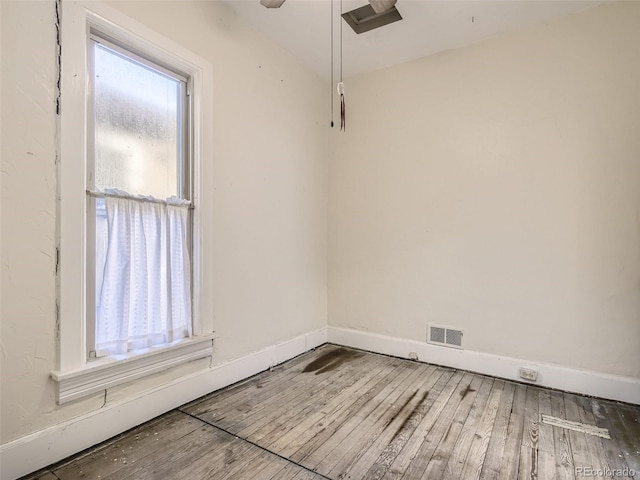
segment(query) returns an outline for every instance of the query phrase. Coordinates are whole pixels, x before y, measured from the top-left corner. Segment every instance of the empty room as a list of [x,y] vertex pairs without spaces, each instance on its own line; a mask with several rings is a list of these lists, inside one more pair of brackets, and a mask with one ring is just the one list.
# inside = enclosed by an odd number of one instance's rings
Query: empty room
[[90,0],[0,0],[1,100],[0,479],[171,479],[351,480],[361,479],[640,479],[640,2],[627,0]]

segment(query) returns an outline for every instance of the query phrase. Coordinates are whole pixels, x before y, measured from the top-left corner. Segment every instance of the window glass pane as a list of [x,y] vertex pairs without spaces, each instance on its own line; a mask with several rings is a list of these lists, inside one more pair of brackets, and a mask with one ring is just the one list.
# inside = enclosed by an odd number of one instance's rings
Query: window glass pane
[[151,195],[159,199],[178,194],[180,133],[180,81],[127,58],[100,44],[95,44],[94,56],[95,66],[94,92],[95,104],[95,187],[100,190],[107,188],[117,188],[131,193]]

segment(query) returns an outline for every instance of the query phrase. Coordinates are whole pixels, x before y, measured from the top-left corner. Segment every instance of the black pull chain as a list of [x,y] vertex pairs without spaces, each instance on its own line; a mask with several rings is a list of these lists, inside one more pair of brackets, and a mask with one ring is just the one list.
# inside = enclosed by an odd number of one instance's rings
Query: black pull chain
[[[341,110],[341,131],[346,131],[346,121],[345,106],[344,91],[342,87],[342,90],[340,94]],[[338,87],[343,86],[341,81]]]

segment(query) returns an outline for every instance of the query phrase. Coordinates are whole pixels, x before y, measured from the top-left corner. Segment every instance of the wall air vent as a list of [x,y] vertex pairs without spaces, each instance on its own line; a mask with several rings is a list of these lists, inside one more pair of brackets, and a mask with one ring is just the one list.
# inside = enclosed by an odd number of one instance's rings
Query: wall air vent
[[463,332],[460,330],[445,326],[433,324],[429,324],[427,327],[427,342],[432,344],[462,349]]
[[387,10],[377,14],[370,3],[361,7],[342,14],[343,19],[349,24],[354,31],[358,34],[401,20],[402,17],[394,5]]

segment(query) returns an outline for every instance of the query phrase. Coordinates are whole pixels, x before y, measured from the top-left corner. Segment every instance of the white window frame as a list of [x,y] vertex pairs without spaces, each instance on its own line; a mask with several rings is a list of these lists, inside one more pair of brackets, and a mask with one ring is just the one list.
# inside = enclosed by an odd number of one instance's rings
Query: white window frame
[[[192,170],[191,139],[192,130],[191,113],[191,83],[190,75],[176,71],[175,62],[169,66],[160,64],[146,52],[142,55],[138,52],[132,50],[129,45],[123,45],[92,28],[88,39],[87,56],[88,63],[87,70],[89,78],[87,121],[87,175],[86,180],[87,200],[90,205],[87,222],[87,261],[86,270],[90,273],[86,283],[87,299],[87,345],[89,358],[96,358],[95,341],[96,337],[97,319],[91,320],[96,311],[96,257],[95,216],[97,201],[96,197],[95,176],[97,156],[95,141],[95,92],[91,90],[95,88],[95,49],[99,45],[139,65],[143,65],[172,79],[180,84],[179,101],[180,114],[176,165],[177,169],[176,196],[193,204],[191,174]],[[189,212],[188,226],[189,230],[187,246],[190,258],[190,270],[193,270],[192,241],[192,212]],[[131,193],[149,194],[149,192],[129,192]]]
[[[58,332],[59,344],[58,369],[50,374],[58,386],[58,403],[62,403],[196,359],[213,355],[213,188],[203,188],[203,180],[212,181],[213,73],[211,63],[107,5],[96,1],[64,1],[61,5],[61,96],[59,124],[60,142],[59,183],[60,204],[59,217],[59,257]],[[193,337],[167,347],[160,346],[129,354],[90,360],[87,354],[87,324],[88,319],[87,308],[87,205],[85,188],[88,156],[87,144],[89,84],[87,61],[89,39],[91,28],[137,52],[174,67],[190,76],[192,105],[191,118],[193,132],[191,142],[193,189],[193,248],[192,252],[193,280]]]

